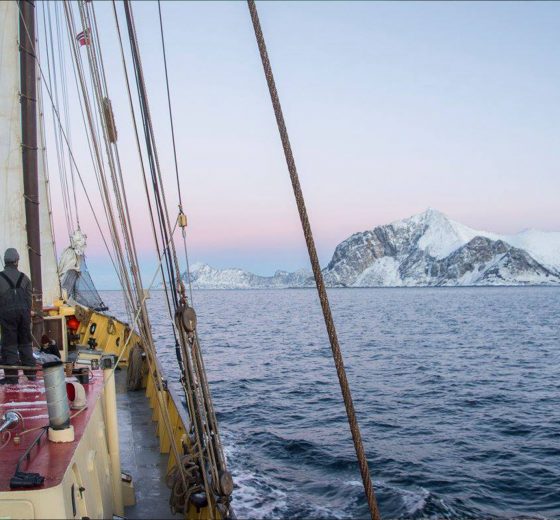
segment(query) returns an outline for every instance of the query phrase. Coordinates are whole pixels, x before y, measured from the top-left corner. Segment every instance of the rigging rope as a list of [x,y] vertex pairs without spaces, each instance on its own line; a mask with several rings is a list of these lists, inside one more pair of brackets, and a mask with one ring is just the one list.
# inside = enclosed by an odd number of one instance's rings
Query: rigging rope
[[164,63],[167,97],[171,131],[173,150],[175,170],[176,179],[179,201],[179,207],[182,212],[182,200],[178,166],[174,126],[171,103],[169,83],[167,61],[162,17],[161,4],[160,0],[158,0],[158,7],[160,30]]
[[[119,272],[116,266],[104,234],[88,193],[82,176],[71,148],[69,138],[62,126],[61,118],[56,106],[52,91],[49,88],[44,71],[39,61],[36,61],[40,76],[43,80],[42,84],[45,88],[49,97],[50,103],[56,117],[60,130],[68,148],[70,157],[74,165],[91,211],[112,264],[118,277],[119,277]],[[28,28],[24,20],[24,26],[28,37],[31,41]],[[34,44],[32,44],[33,52],[37,55]],[[18,7],[21,15],[21,8],[18,3]]]
[[[125,299],[129,316],[135,307],[132,297],[132,282],[126,266],[122,242],[118,231],[114,209],[112,203],[111,194],[105,173],[105,166],[102,148],[99,142],[98,113],[91,107],[85,72],[79,51],[78,44],[73,36],[76,32],[74,17],[71,5],[65,2],[64,6],[68,28],[68,34],[72,50],[81,88],[83,103],[87,117],[88,126],[93,147],[95,171],[114,249],[116,253],[116,259],[121,275],[120,279],[125,291]],[[87,45],[90,62],[92,88],[99,107],[99,94],[95,80],[95,71],[91,63],[91,53]],[[107,150],[111,175],[114,176],[113,164],[108,149]],[[122,213],[118,210],[118,216],[122,226]],[[115,196],[117,197],[118,188],[114,186]],[[125,240],[125,246],[128,256],[128,244]],[[104,133],[102,137],[107,137]]]
[[[120,164],[118,160],[116,141],[111,138],[104,118],[103,107],[104,103],[108,98],[102,61],[98,58],[100,50],[96,24],[91,22],[91,18],[84,3],[78,4],[84,30],[93,35],[87,49],[94,96],[97,100],[98,116],[102,128],[106,151],[106,157],[108,161],[115,201],[130,272],[125,271],[126,293],[133,307],[141,318],[140,326],[141,334],[145,342],[148,364],[158,389],[156,393],[164,425],[170,440],[174,439],[170,416],[165,399],[161,391],[163,384],[163,378],[156,360],[156,352],[147,311],[134,240],[131,233],[130,219]],[[103,185],[102,196],[107,207],[109,215],[113,217],[112,200],[108,194],[103,166],[100,160],[101,156],[101,149],[96,146],[96,156],[99,162],[100,177]],[[119,262],[126,271],[124,254],[121,247],[117,247],[117,253]],[[171,449],[176,461],[180,460],[179,448],[175,442],[171,442]],[[83,92],[90,125],[90,130],[93,134],[92,120],[86,93]],[[109,223],[112,234],[118,241],[118,234],[115,221],[111,219]],[[186,486],[186,475],[184,469],[180,468],[181,477]],[[174,229],[169,232],[169,241],[173,240]],[[69,9],[67,19],[72,20],[72,14]],[[132,301],[135,294],[136,302]],[[156,273],[160,269],[159,264]],[[90,47],[95,45],[94,50]]]
[[336,331],[323,278],[301,187],[278,94],[261,27],[256,6],[254,0],[247,0],[262,63],[265,74],[283,148],[297,205],[317,288],[334,360],[347,414],[349,424],[352,435],[372,520],[381,520],[369,471],[367,459],[364,449],[356,416]]
[[[155,346],[145,304],[141,296],[142,289],[134,241],[131,235],[131,225],[116,144],[108,135],[107,126],[103,124],[102,103],[108,99],[99,46],[99,40],[94,17],[93,23],[87,4],[78,3],[83,29],[92,35],[87,50],[93,95],[97,101],[107,158],[122,235],[133,282],[142,319],[141,332],[146,342],[146,350],[157,388],[161,387],[163,380],[157,364]],[[181,339],[182,352],[189,366],[188,375],[181,380],[190,387],[186,397],[192,405],[195,396],[195,405],[189,407],[201,421],[192,421],[196,434],[195,452],[201,453],[200,467],[204,476],[204,486],[208,498],[214,497],[220,506],[228,506],[230,493],[219,493],[227,480],[218,471],[217,459],[221,469],[225,469],[223,454],[217,457],[214,451],[218,447],[217,432],[213,426],[216,418],[208,416],[213,408],[206,402],[209,397],[206,379],[200,374],[201,363],[198,358],[198,344],[194,345],[191,334],[186,337],[182,330]],[[138,89],[146,142],[162,242],[162,256],[165,260],[170,283],[173,288],[174,309],[186,304],[184,286],[181,281],[173,237],[177,222],[172,230],[168,215],[167,205],[163,189],[163,183],[148,104],[131,9],[127,1],[125,8]],[[98,178],[101,184],[101,192],[109,219],[110,230],[114,241],[118,236],[112,208],[112,200],[108,195],[101,149],[96,140],[95,119],[90,108],[83,72],[79,67],[80,59],[76,51],[77,45],[73,42],[74,53],[80,75],[80,81],[98,168]],[[186,470],[181,464],[176,444],[171,443],[184,486],[187,487]],[[119,264],[124,267],[124,254],[121,245],[115,243]],[[166,428],[171,428],[167,409],[162,401],[161,408]],[[67,18],[71,32],[75,32],[71,10],[67,8]],[[206,478],[207,465],[202,455],[204,450],[207,456],[212,478]],[[132,288],[127,285],[126,289],[132,300]],[[215,517],[212,506],[209,511],[210,517]],[[179,301],[177,285],[182,293]],[[163,398],[158,391],[158,400]],[[129,283],[128,275],[124,282]],[[170,429],[169,436],[174,438]]]
[[[127,89],[129,104],[129,108],[133,124],[135,138],[142,175],[142,178],[147,201],[151,227],[158,257],[162,254],[154,219],[154,212],[148,186],[145,165],[140,142],[138,127],[130,85],[130,81],[126,64],[124,49],[115,0],[112,1],[115,24],[121,53],[122,65]],[[174,316],[169,295],[163,264],[160,263],[161,273],[165,298],[169,314],[170,319],[173,320]],[[176,353],[181,374],[184,370],[178,349],[178,341],[175,329],[176,328],[172,327],[176,349]]]
[[[97,108],[95,115],[97,134],[102,136],[105,147],[105,152],[113,189],[114,200],[116,204],[121,234],[119,234],[115,224],[111,223],[115,235],[119,241],[124,243],[124,250],[132,271],[126,288],[128,292],[131,308],[136,309],[132,288],[133,284],[141,287],[141,280],[136,281],[135,267],[138,263],[134,240],[131,230],[131,225],[121,168],[116,141],[116,132],[110,133],[105,108],[109,98],[101,54],[101,50],[96,23],[92,24],[87,8],[88,4],[83,2],[78,4],[82,26],[88,35],[90,43],[86,45],[92,90]],[[106,184],[104,168],[100,164],[100,173]],[[110,207],[112,203],[109,198],[106,203]],[[124,256],[121,262],[125,265]]]
[[[66,126],[68,131],[70,147],[72,146],[71,131],[70,125],[67,78],[65,54],[62,46],[60,40],[58,40],[59,58],[62,81],[62,95],[64,102],[64,114]],[[78,207],[75,174],[75,169],[73,163],[69,160],[70,173],[74,203],[76,221],[77,229],[80,230],[80,223]],[[62,25],[61,18],[62,16],[60,7],[58,3],[55,3],[55,18],[57,34],[61,34],[61,29]]]
[[[163,26],[163,20],[160,0],[158,0],[158,9],[160,30],[165,77],[169,116],[173,150],[174,161],[176,182],[179,201],[179,207],[180,217],[184,215],[183,210],[183,205],[179,174],[175,135],[174,127],[173,114],[171,106],[171,102],[168,71],[165,41]],[[186,267],[187,282],[189,287],[189,298],[193,306],[193,297],[187,244],[186,229],[186,215],[185,222],[181,227],[182,233],[182,238]]]
[[[194,313],[187,303],[184,284],[180,275],[178,260],[174,242],[166,239],[170,229],[169,215],[150,112],[131,3],[127,0],[123,4],[125,13],[137,86],[146,147],[148,157],[156,210],[162,237],[169,245],[163,250],[169,259],[167,269],[169,282],[173,292],[173,300],[176,326],[179,337],[182,357],[186,369],[181,381],[186,395],[191,422],[194,433],[193,445],[198,456],[205,491],[208,498],[214,497],[218,509],[227,511],[229,507],[229,498],[232,488],[229,484],[231,477],[227,471],[212,404],[196,331],[189,323]],[[209,508],[210,517],[214,517],[214,508]]]
[[[171,225],[169,219],[169,214],[157,149],[149,105],[147,101],[147,93],[134,21],[130,1],[126,0],[124,6],[135,73],[138,91],[146,144],[154,193],[162,237],[164,242],[168,243],[168,236]],[[168,254],[168,272],[170,276],[169,282],[172,288],[175,307],[179,307],[178,293],[182,294],[180,298],[185,299],[185,289],[180,276],[180,272],[174,243],[172,240]]]
[[[82,115],[87,129],[86,135],[116,258],[112,256],[81,176],[59,113],[59,103],[46,85],[60,133],[66,143],[71,160],[79,177],[106,247],[114,264],[125,293],[128,310],[135,310],[134,325],[140,320],[141,335],[146,343],[147,361],[158,390],[163,388],[164,381],[156,359],[156,350],[147,313],[135,246],[131,231],[131,224],[116,141],[110,137],[102,107],[108,96],[95,13],[88,3],[81,1],[78,5],[83,29],[92,35],[87,50],[90,75],[87,79],[79,49],[74,37],[76,30],[72,5],[64,4],[69,42],[73,53],[73,68]],[[190,431],[195,433],[193,444],[195,458],[199,457],[205,492],[208,498],[213,498],[221,516],[227,514],[232,487],[221,445],[196,331],[180,328],[181,348],[177,351],[189,367],[181,381],[185,390],[192,422]],[[172,229],[168,214],[163,181],[158,158],[130,4],[126,2],[125,7],[138,88],[155,202],[160,229],[161,251],[158,271],[165,262],[168,275],[167,279],[173,290],[173,306],[176,311],[188,310],[184,285],[181,279],[174,241],[174,236],[178,221]],[[173,440],[173,432],[163,392],[157,391],[157,397],[169,438]],[[187,488],[187,469],[182,464],[178,446],[172,441],[172,449],[184,488]],[[108,165],[113,189],[112,198],[106,173]],[[212,506],[208,512],[211,519],[216,515]],[[96,102],[98,112],[92,108],[92,99]],[[106,144],[103,152],[101,140]],[[126,266],[125,250],[129,262]],[[116,223],[120,222],[120,233]]]
[[[45,184],[45,194],[46,198],[44,202],[48,210],[48,219],[50,223],[51,232],[51,236],[49,241],[52,246],[55,260],[57,258],[56,235],[53,218],[52,203],[50,188],[50,176],[49,167],[46,154],[45,117],[42,90],[42,81],[41,76],[36,76],[37,82],[37,91],[36,95],[37,99],[38,121],[37,129],[38,131],[38,148],[39,156],[42,161],[44,182]],[[37,61],[40,56],[39,47],[33,46]],[[60,281],[57,276],[56,281],[58,289],[58,294],[60,294]]]
[[[56,123],[56,119],[53,114],[52,118],[54,139],[61,183],[63,204],[68,236],[72,235],[72,231],[74,219],[70,202],[69,190],[66,171],[66,163],[64,157],[64,147],[62,143],[62,137]],[[58,89],[58,83],[56,75],[56,67],[54,61],[55,55],[54,48],[50,4],[42,10],[43,25],[47,65],[48,80],[50,89],[53,90],[57,106],[60,105]],[[48,9],[48,32],[46,13]],[[52,106],[50,111],[54,111],[54,106]],[[52,56],[52,65],[51,62],[51,54]]]
[[[148,158],[156,210],[162,239],[166,239],[168,232],[169,220],[166,201],[163,191],[163,185],[151,119],[139,50],[133,15],[130,2],[125,2],[124,6],[127,25],[141,112],[141,116],[144,130],[145,142]],[[176,283],[176,275],[179,277],[177,261],[174,245],[172,241],[166,240],[171,247],[162,248],[167,261],[168,281],[171,287],[174,315],[179,307],[178,293]],[[182,354],[188,365],[188,374],[192,374],[192,366],[185,345],[184,336],[180,334],[181,346],[183,350]],[[188,387],[185,392],[188,400],[192,398],[193,390],[190,386],[190,379],[184,372],[183,379]],[[199,443],[202,439],[197,429],[196,436]],[[208,482],[205,478],[206,491],[209,496]],[[204,468],[204,462],[201,458],[201,467]],[[202,458],[202,450],[198,451]],[[195,420],[195,428],[197,423]]]

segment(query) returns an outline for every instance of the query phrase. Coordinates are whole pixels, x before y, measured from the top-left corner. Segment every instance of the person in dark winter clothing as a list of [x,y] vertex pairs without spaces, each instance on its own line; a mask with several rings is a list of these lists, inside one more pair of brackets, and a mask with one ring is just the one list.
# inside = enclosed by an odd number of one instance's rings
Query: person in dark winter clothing
[[61,356],[60,351],[55,341],[50,339],[47,335],[44,334],[41,339],[41,344],[39,348],[40,352],[57,356],[60,360]]
[[[31,320],[32,290],[31,282],[28,276],[18,270],[19,255],[16,249],[10,248],[5,251],[4,258],[4,270],[0,272],[0,319],[1,341],[1,363],[5,365],[13,365],[36,366],[32,348]],[[5,377],[0,380],[0,384],[13,383],[18,383],[18,371],[5,369]],[[30,381],[35,379],[35,371],[26,371],[25,373]]]

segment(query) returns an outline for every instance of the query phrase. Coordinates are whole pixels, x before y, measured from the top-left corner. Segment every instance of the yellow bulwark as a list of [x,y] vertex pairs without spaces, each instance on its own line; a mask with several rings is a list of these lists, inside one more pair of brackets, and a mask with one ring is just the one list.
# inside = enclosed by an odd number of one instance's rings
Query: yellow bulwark
[[[78,305],[70,306],[61,303],[55,307],[48,309],[45,317],[46,329],[61,329],[65,332],[73,316],[79,323],[77,330],[68,330],[68,334],[62,334],[61,349],[63,360],[67,360],[72,351],[78,351],[79,355],[96,352],[115,356],[120,366],[129,368],[129,354],[136,345],[142,346],[142,339],[129,325],[109,316]],[[160,454],[169,454],[167,468],[169,473],[178,463],[171,447],[171,441],[176,445],[178,453],[189,454],[195,459],[190,443],[188,433],[189,417],[179,394],[165,384],[159,384],[154,376],[155,370],[149,370],[147,356],[142,355],[142,384],[147,400],[146,404],[152,409],[152,420],[155,424],[154,433],[159,439]],[[189,501],[185,513],[185,518],[195,520],[223,518],[212,497],[209,497],[209,506],[197,507]],[[171,424],[172,440],[163,421],[163,413],[160,402],[166,407]],[[156,359],[161,374],[161,366]],[[158,397],[158,391],[161,395],[161,401]]]

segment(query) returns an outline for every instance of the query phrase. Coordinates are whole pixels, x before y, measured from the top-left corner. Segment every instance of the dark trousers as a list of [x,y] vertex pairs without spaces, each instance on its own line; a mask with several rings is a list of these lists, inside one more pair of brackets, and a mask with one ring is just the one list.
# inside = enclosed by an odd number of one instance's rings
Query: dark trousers
[[[11,310],[0,313],[1,345],[1,363],[7,365],[14,365],[35,366],[35,361],[32,348],[31,319],[29,310]],[[18,370],[8,370],[5,373],[5,377],[13,382],[17,382]],[[23,371],[28,376],[35,376],[35,371]]]

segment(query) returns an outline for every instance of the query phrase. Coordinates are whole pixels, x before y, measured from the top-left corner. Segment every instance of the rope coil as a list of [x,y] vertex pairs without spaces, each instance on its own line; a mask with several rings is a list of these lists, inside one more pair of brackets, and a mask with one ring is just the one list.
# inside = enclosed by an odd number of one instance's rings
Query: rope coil
[[171,510],[174,514],[179,513],[183,514],[187,511],[191,496],[195,493],[204,491],[204,487],[200,485],[201,479],[199,468],[190,455],[185,455],[180,459],[180,464],[184,469],[185,483],[181,477],[179,465],[173,466],[166,475],[166,483],[171,491],[169,502]]
[[143,348],[137,343],[131,350],[128,357],[127,378],[127,390],[132,391],[140,390],[142,387],[144,373],[143,354]]

